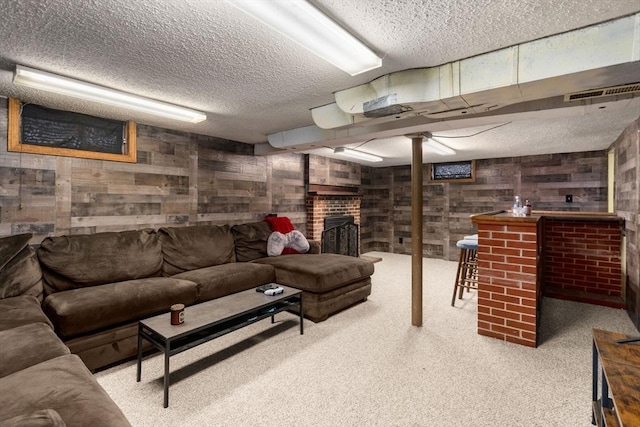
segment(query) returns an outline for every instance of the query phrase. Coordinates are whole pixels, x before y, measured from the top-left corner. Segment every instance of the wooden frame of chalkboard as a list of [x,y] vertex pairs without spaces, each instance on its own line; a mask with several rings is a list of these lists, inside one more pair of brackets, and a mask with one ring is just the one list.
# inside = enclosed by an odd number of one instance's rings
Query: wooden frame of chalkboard
[[475,182],[476,176],[476,167],[475,160],[470,160],[468,161],[464,161],[444,163],[435,163],[429,165],[429,182],[432,183],[457,182],[455,183]]
[[[134,121],[120,122],[71,112],[41,108],[48,111],[47,121],[54,122],[57,113],[64,116],[65,123],[56,128],[56,132],[69,131],[68,138],[78,141],[73,148],[58,146],[46,140],[42,144],[32,141],[25,143],[23,139],[22,104],[20,100],[13,98],[9,98],[8,107],[8,151],[82,158],[133,163],[137,162],[136,133],[136,125]],[[69,123],[73,123],[75,117],[79,123],[88,120],[100,127],[101,123],[118,130],[121,125],[122,137],[108,143],[112,144],[117,143],[122,145],[109,147],[110,153],[96,149],[96,144],[87,137],[91,132],[79,132],[78,128],[85,130],[88,126],[69,126]],[[39,131],[35,127],[33,131]],[[39,136],[44,139],[47,137]]]

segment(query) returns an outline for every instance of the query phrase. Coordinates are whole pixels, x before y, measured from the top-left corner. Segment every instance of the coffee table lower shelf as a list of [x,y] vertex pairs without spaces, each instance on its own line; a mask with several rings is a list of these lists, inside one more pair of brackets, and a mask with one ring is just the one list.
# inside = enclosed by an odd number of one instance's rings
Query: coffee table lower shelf
[[141,382],[142,348],[142,341],[147,340],[164,354],[164,408],[168,408],[168,403],[170,379],[169,361],[170,357],[271,316],[271,323],[275,323],[275,314],[285,311],[296,309],[299,319],[300,334],[304,334],[302,298],[301,291],[296,289],[282,286],[286,290],[283,294],[275,296],[267,296],[252,289],[227,296],[186,308],[185,313],[185,322],[180,325],[170,325],[170,313],[164,314],[140,321],[138,325],[137,382]]

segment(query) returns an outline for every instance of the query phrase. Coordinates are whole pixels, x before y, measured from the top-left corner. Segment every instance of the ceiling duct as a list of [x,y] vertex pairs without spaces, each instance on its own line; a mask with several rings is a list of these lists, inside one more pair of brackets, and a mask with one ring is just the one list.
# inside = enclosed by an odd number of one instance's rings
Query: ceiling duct
[[413,110],[413,108],[409,106],[404,106],[397,103],[397,93],[393,93],[373,100],[367,101],[363,103],[363,115],[368,118],[376,118],[402,114],[402,113]]
[[[482,114],[515,104],[555,97],[561,97],[570,92],[568,101],[597,97],[632,93],[638,90],[639,83],[628,84],[629,81],[637,81],[637,40],[640,36],[640,13],[593,26],[525,43],[434,67],[403,70],[381,76],[365,84],[335,92],[335,103],[311,109],[315,124],[322,129],[336,129],[354,125],[360,126],[419,115],[436,119],[455,119],[465,115]],[[601,91],[593,89],[593,81],[600,81],[602,86],[611,86]],[[636,76],[631,80],[628,75],[635,72]]]
[[[314,125],[268,135],[268,143],[276,149],[296,149],[313,148],[324,145],[357,143],[365,140],[446,128],[443,123],[465,122],[468,126],[489,116],[546,110],[579,105],[581,100],[585,106],[607,100],[589,101],[589,97],[614,96],[632,98],[638,90],[638,67],[640,63],[640,12],[619,19],[482,54],[433,67],[403,70],[384,75],[364,84],[335,92],[335,102],[310,109]],[[565,101],[565,94],[569,94],[571,103]]]
[[599,89],[595,89],[564,95],[564,101],[567,102],[594,98],[598,98],[625,94],[640,93],[640,83],[634,83],[625,85]]

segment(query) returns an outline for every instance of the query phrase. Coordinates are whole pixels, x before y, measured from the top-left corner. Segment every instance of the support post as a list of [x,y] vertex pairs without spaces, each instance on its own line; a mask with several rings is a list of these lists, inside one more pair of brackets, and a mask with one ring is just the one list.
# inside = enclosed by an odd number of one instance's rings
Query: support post
[[411,168],[412,182],[412,230],[411,234],[412,238],[412,326],[422,326],[423,320],[422,298],[423,292],[423,266],[423,254],[422,250],[423,246],[423,180],[422,149],[423,135],[411,135],[412,143],[412,164]]

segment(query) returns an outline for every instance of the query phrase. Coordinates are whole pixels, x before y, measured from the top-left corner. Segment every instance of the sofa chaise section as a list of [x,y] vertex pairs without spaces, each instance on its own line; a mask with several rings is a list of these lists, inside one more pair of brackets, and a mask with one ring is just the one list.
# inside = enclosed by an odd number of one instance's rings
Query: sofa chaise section
[[259,222],[236,225],[231,228],[235,239],[237,257],[252,264],[268,265],[275,268],[275,282],[303,290],[304,316],[315,322],[324,321],[330,316],[358,302],[366,300],[371,292],[371,276],[374,271],[374,263],[358,258],[335,254],[321,254],[318,242],[310,242],[311,249],[309,253],[285,255],[269,257],[267,253],[267,243],[271,230],[268,224],[263,221]]
[[281,284],[298,288],[303,291],[304,315],[314,322],[324,321],[330,316],[358,302],[366,300],[371,293],[371,276],[374,271],[373,263],[359,258],[333,254],[314,254],[305,262],[300,262],[299,255],[284,255],[276,257],[260,258],[252,262],[257,263],[275,266],[276,281]]

